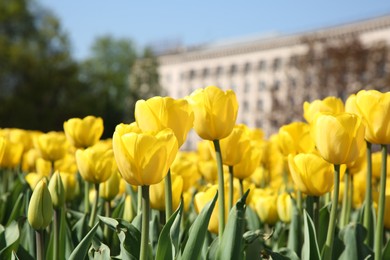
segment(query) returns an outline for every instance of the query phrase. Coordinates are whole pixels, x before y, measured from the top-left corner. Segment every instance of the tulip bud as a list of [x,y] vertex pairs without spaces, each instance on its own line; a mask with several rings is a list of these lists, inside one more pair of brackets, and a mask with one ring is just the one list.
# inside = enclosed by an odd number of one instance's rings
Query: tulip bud
[[291,218],[292,204],[290,195],[287,193],[283,193],[279,195],[277,199],[277,209],[278,215],[280,220],[286,223],[289,223],[291,220]]
[[110,201],[114,199],[115,197],[119,192],[121,176],[120,175],[118,172],[113,172],[113,173],[107,181],[102,183],[101,184],[99,188],[99,193],[100,197],[107,201]]
[[131,222],[133,220],[134,216],[134,212],[132,204],[131,197],[130,195],[127,195],[125,199],[124,206],[123,219],[129,222]]
[[53,212],[53,206],[51,196],[47,186],[46,180],[42,179],[35,188],[31,197],[28,209],[28,221],[32,227],[36,230],[41,230],[45,228],[49,225],[52,220]]
[[60,208],[64,205],[65,201],[65,191],[63,183],[59,172],[57,171],[56,171],[51,178],[49,182],[48,189],[49,189],[52,200],[53,205],[56,209]]

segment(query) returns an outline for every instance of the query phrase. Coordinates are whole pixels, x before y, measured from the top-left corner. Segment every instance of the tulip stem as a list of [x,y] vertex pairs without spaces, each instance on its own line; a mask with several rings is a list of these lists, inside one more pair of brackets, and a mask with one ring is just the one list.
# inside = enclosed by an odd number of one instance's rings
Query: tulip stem
[[341,229],[348,224],[349,220],[348,213],[348,202],[349,198],[350,182],[349,184],[350,177],[347,170],[344,176],[344,189],[341,214],[340,224],[339,222],[340,229]]
[[169,218],[172,214],[172,189],[171,172],[169,168],[167,175],[164,180],[165,196],[165,214],[166,220],[167,222]]
[[140,186],[138,186],[137,195],[137,215],[138,215],[142,213],[142,187]]
[[334,177],[334,189],[332,199],[330,218],[329,223],[326,241],[322,254],[324,260],[328,260],[332,259],[333,247],[334,236],[336,224],[337,209],[338,205],[339,187],[340,165],[334,165],[335,170]]
[[144,260],[148,259],[148,254],[147,252],[148,248],[149,222],[149,212],[150,208],[149,193],[149,186],[142,186],[142,227],[141,238],[140,259]]
[[234,177],[233,166],[228,165],[229,171],[229,197],[228,206],[229,212],[232,207],[233,205],[233,201],[234,185]]
[[375,248],[374,253],[375,251],[375,260],[379,260],[382,259],[383,236],[384,217],[386,193],[387,163],[387,145],[381,145],[382,155],[381,167],[380,186],[379,196],[378,209],[378,214],[376,230],[375,235],[375,242],[374,244]]
[[239,179],[240,194],[240,198],[242,198],[244,194],[243,179]]
[[224,182],[223,165],[221,152],[219,140],[215,140],[213,141],[216,154],[217,165],[218,173],[218,192],[219,220],[219,235],[220,241],[222,240],[223,230],[224,232],[225,218],[225,207],[224,200],[225,202],[224,189]]
[[53,228],[54,241],[53,242],[53,259],[59,259],[59,223],[60,225],[59,219],[61,215],[60,213],[60,209],[54,209]]
[[367,231],[367,235],[365,241],[365,242],[368,246],[372,248],[373,241],[373,223],[371,206],[372,204],[372,167],[371,144],[370,142],[366,142],[367,148],[366,158],[367,162],[366,184],[366,190],[364,206],[364,213],[363,224]]
[[354,190],[353,189],[354,185],[353,187],[353,175],[351,174],[349,174],[349,192],[348,196],[347,211],[347,217],[348,221],[350,219],[352,207],[353,195]]
[[95,183],[95,198],[94,203],[92,207],[91,217],[90,218],[89,227],[92,228],[95,222],[96,217],[97,213],[98,204],[99,198],[99,183]]
[[37,230],[35,231],[36,237],[36,252],[37,260],[43,260],[45,259],[44,252],[45,254],[44,249],[43,232],[41,230]]
[[307,210],[309,215],[312,219],[317,237],[318,237],[318,233],[319,213],[319,197],[317,196],[308,196],[306,199]]
[[84,181],[84,210],[86,214],[90,212],[89,195],[90,186],[88,182],[86,181]]
[[[106,217],[110,217],[111,211],[110,201],[104,201],[105,215]],[[104,237],[108,240],[106,241],[110,241],[110,237],[111,233],[109,228],[108,225],[104,225]]]

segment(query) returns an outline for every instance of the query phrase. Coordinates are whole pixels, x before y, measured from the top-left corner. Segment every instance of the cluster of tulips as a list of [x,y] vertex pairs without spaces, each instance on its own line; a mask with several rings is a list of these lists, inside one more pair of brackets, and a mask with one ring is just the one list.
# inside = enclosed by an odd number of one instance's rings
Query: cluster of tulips
[[[252,129],[242,124],[236,124],[238,105],[235,93],[231,90],[223,91],[213,85],[196,91],[184,98],[156,97],[136,102],[134,123],[117,125],[111,140],[100,140],[103,132],[103,120],[98,117],[73,118],[63,123],[63,132],[42,132],[17,129],[0,129],[0,259],[232,259],[368,259],[390,259],[390,187],[386,188],[388,155],[387,146],[390,142],[390,92],[384,93],[373,90],[363,90],[350,96],[345,103],[339,98],[333,97],[303,103],[305,122],[295,122],[281,127],[277,133],[266,139],[261,129]],[[180,149],[192,129],[204,140],[199,142],[196,151],[184,151]]]

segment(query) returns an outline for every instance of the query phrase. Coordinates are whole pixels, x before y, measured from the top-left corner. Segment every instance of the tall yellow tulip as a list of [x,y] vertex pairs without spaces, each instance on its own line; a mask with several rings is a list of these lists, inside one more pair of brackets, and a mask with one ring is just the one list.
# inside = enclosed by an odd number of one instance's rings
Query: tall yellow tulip
[[167,128],[158,132],[132,132],[132,128],[122,124],[117,126],[113,136],[113,149],[118,168],[122,176],[129,184],[139,186],[157,184],[167,175],[168,170],[176,156],[178,149],[177,139],[171,129]]
[[345,109],[343,101],[339,98],[334,97],[330,96],[332,97],[326,97],[325,99],[321,100],[314,100],[314,101],[310,103],[306,101],[303,106],[304,113],[304,117],[308,123],[311,123],[315,118],[317,113],[321,113],[338,114],[343,113]]
[[194,115],[192,109],[186,99],[178,99],[176,100],[170,97],[162,97],[158,96],[145,100],[140,100],[136,102],[135,109],[135,118],[139,128],[145,131],[160,131],[166,128],[171,128],[173,131],[178,141],[179,147],[183,144],[187,137],[188,132],[193,127]]
[[74,147],[79,148],[86,148],[91,146],[97,143],[103,133],[104,127],[102,118],[93,116],[88,116],[82,119],[80,118],[72,118],[64,122],[63,126],[65,134],[68,140]]
[[282,126],[279,130],[278,139],[277,138],[279,145],[280,149],[285,156],[287,156],[290,154],[294,154],[313,151],[315,147],[314,143],[310,135],[310,127],[308,124],[301,122],[294,122],[287,125]]
[[[150,205],[152,209],[154,209],[164,211],[166,207],[165,202],[165,197],[164,180],[162,180],[162,181],[156,184],[150,186]],[[172,175],[172,209],[175,210],[177,209],[180,203],[180,200],[183,189],[183,179],[181,176],[177,175]]]
[[63,132],[56,132],[52,131],[45,134],[41,134],[35,138],[34,143],[35,148],[38,150],[42,158],[49,161],[54,162],[57,160],[61,159],[66,155],[69,145]]
[[194,112],[194,129],[200,137],[206,140],[219,140],[228,136],[232,131],[236,121],[238,110],[238,104],[235,93],[231,90],[223,91],[215,86],[209,86],[204,89],[196,89],[187,99],[192,107]]
[[225,138],[220,140],[220,144],[222,153],[222,160],[224,165],[233,166],[238,164],[246,154],[250,147],[250,140],[244,129],[240,125],[236,125],[233,129],[231,133]]

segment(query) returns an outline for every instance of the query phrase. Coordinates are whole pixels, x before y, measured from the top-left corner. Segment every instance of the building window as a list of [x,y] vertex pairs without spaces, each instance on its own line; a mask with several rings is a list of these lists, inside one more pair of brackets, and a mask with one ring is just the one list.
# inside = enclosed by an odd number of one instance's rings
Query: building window
[[194,70],[190,70],[189,73],[189,78],[190,80],[194,79],[195,75],[195,71]]
[[243,111],[245,112],[249,111],[249,104],[247,100],[246,99],[243,103]]
[[245,82],[244,87],[244,92],[246,93],[250,92],[250,86],[249,82]]
[[273,65],[272,66],[274,71],[279,70],[281,67],[281,59],[279,58],[275,58],[273,62]]
[[220,66],[217,67],[215,72],[217,76],[220,76],[223,72],[223,68]]
[[260,61],[259,62],[258,67],[259,71],[263,71],[266,70],[266,61],[262,60]]
[[278,90],[280,89],[280,81],[279,80],[275,80],[274,82],[273,89],[277,91]]
[[290,57],[289,66],[295,68],[298,66],[298,56],[296,55],[294,55]]
[[263,109],[263,100],[259,99],[258,101],[257,99],[256,107],[258,111],[262,111]]
[[244,72],[245,74],[249,73],[249,72],[251,69],[251,65],[248,61],[246,64],[245,62],[244,68]]
[[202,72],[202,74],[203,78],[207,78],[209,75],[209,69],[208,68],[204,68]]
[[262,91],[266,89],[266,83],[263,81],[259,81],[259,91]]
[[263,123],[262,120],[258,119],[256,121],[256,127],[259,128],[263,127]]
[[236,74],[237,70],[237,65],[234,64],[230,66],[230,74],[232,75]]

